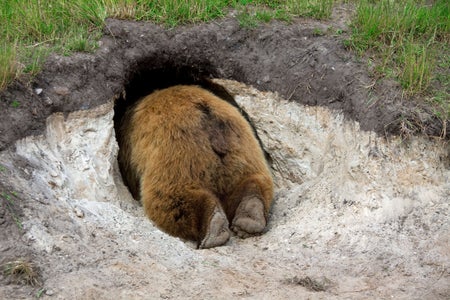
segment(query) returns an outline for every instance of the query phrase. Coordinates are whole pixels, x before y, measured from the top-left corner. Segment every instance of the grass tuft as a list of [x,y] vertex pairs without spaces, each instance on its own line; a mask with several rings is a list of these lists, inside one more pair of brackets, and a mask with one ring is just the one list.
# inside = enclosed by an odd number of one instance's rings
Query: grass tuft
[[[23,230],[23,225],[16,211],[15,207],[15,203],[13,197],[17,198],[17,194],[14,192],[10,194],[6,193],[7,192],[2,192],[0,195],[0,199],[4,199],[4,202],[8,212],[9,212],[12,218],[16,224],[19,230]],[[7,169],[2,166],[0,166],[0,171],[4,172]],[[20,103],[16,101],[14,101],[18,104],[15,105],[20,105]],[[14,102],[13,103],[12,105],[14,105]]]
[[305,1],[291,0],[286,1],[287,10],[293,14],[298,16],[311,17],[317,19],[328,19],[331,15],[333,6],[336,1],[332,0],[309,0]]
[[8,84],[8,83],[17,78],[18,73],[18,65],[17,52],[16,47],[17,49],[16,43],[9,44],[5,43],[0,44],[0,90],[4,89]]
[[13,261],[4,264],[4,274],[11,277],[13,281],[17,284],[25,284],[33,286],[39,285],[38,275],[33,264],[26,260],[21,259]]

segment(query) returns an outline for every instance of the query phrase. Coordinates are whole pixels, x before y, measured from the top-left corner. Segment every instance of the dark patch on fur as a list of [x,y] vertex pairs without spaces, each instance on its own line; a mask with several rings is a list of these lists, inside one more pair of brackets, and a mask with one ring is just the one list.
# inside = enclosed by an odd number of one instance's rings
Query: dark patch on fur
[[205,103],[201,102],[195,106],[203,113],[203,128],[208,134],[210,143],[213,150],[216,154],[221,160],[226,156],[229,151],[229,148],[227,138],[230,133],[229,126],[227,126],[226,122],[216,116],[209,106]]
[[[258,141],[260,146],[263,151],[266,161],[271,165],[273,161],[269,153],[265,151],[264,146],[261,140],[258,135],[256,130],[253,124],[250,119],[249,115],[239,106],[231,94],[222,86],[206,78],[201,78],[203,79],[197,81],[196,84],[208,90],[214,94],[218,97],[232,105],[237,108],[240,113],[247,121],[251,126],[254,135]],[[211,113],[210,109],[207,105],[203,103],[197,104],[197,108],[204,113],[208,115]],[[238,139],[241,136],[237,135]]]
[[202,102],[200,103],[198,103],[195,105],[197,109],[198,109],[204,114],[207,116],[210,116],[211,114],[211,109],[206,103]]
[[224,121],[216,119],[212,121],[211,127],[209,133],[209,138],[213,149],[216,154],[217,155],[222,159],[224,159],[228,152],[229,152],[227,139],[227,135],[229,135],[227,127]]
[[160,190],[156,190],[154,193],[155,197],[159,199],[162,199],[163,198],[163,194]]
[[175,212],[173,216],[175,221],[176,222],[177,222],[185,216],[184,208],[186,200],[184,198],[176,196],[170,196],[169,198],[171,202],[170,209],[171,210]]
[[178,210],[176,214],[175,213],[174,218],[175,222],[177,222],[181,219],[183,218],[184,214],[182,210]]

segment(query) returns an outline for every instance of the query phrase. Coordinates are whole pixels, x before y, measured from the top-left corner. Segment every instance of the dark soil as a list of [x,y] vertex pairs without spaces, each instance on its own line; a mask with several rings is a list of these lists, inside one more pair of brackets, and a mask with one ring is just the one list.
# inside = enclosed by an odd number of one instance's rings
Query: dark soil
[[[299,21],[290,24],[272,22],[253,29],[241,28],[235,19],[226,19],[206,24],[169,29],[150,23],[113,20],[107,21],[99,50],[92,54],[78,53],[68,57],[53,55],[47,61],[42,71],[31,83],[15,82],[0,94],[0,151],[9,146],[16,140],[25,136],[42,133],[46,117],[57,111],[67,112],[94,107],[116,97],[121,104],[125,90],[128,103],[154,89],[180,83],[195,83],[211,77],[230,79],[253,85],[260,90],[276,91],[287,99],[309,105],[320,105],[344,112],[346,116],[359,122],[362,129],[375,131],[380,134],[422,133],[434,136],[441,136],[443,125],[425,105],[402,97],[402,91],[396,83],[389,81],[376,81],[370,77],[367,66],[358,60],[353,53],[345,49],[343,41],[347,35],[333,35],[334,30],[328,30],[332,25],[334,29],[340,24]],[[450,137],[447,131],[446,138]]]

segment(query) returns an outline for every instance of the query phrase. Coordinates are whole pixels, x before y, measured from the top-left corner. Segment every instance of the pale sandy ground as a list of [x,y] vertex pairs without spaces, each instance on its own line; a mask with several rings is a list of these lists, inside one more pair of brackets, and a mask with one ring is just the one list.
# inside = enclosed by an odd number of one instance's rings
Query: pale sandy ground
[[[46,135],[18,141],[16,151],[0,152],[0,164],[14,171],[10,176],[11,183],[23,196],[25,242],[31,246],[42,277],[42,299],[348,299],[450,299],[450,186],[449,147],[442,142],[418,138],[403,142],[398,138],[385,139],[370,132],[361,131],[356,123],[344,120],[341,115],[320,107],[307,107],[285,101],[274,94],[261,92],[235,82],[221,81],[236,96],[236,100],[249,114],[267,150],[273,158],[273,171],[277,186],[275,202],[267,232],[261,236],[242,240],[234,236],[225,246],[207,250],[196,250],[189,245],[160,231],[145,217],[141,208],[124,187],[117,172],[116,159],[117,150],[112,119],[113,107],[111,103],[86,112],[76,112],[68,116],[54,115],[48,119]],[[0,288],[0,299],[12,295],[18,286],[7,285]]]

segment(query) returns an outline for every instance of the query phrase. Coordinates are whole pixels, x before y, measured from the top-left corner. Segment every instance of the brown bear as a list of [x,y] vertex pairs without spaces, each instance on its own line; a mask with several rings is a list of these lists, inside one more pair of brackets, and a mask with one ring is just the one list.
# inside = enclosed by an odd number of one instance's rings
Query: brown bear
[[206,90],[197,86],[179,85],[154,92],[140,100],[126,112],[120,128],[119,153],[119,163],[124,179],[135,199],[140,199],[147,215],[162,230],[176,237],[197,242],[198,248],[209,248],[225,244],[230,237],[229,226],[240,238],[261,233],[265,228],[273,196],[273,181],[262,150],[249,124],[235,107]]

